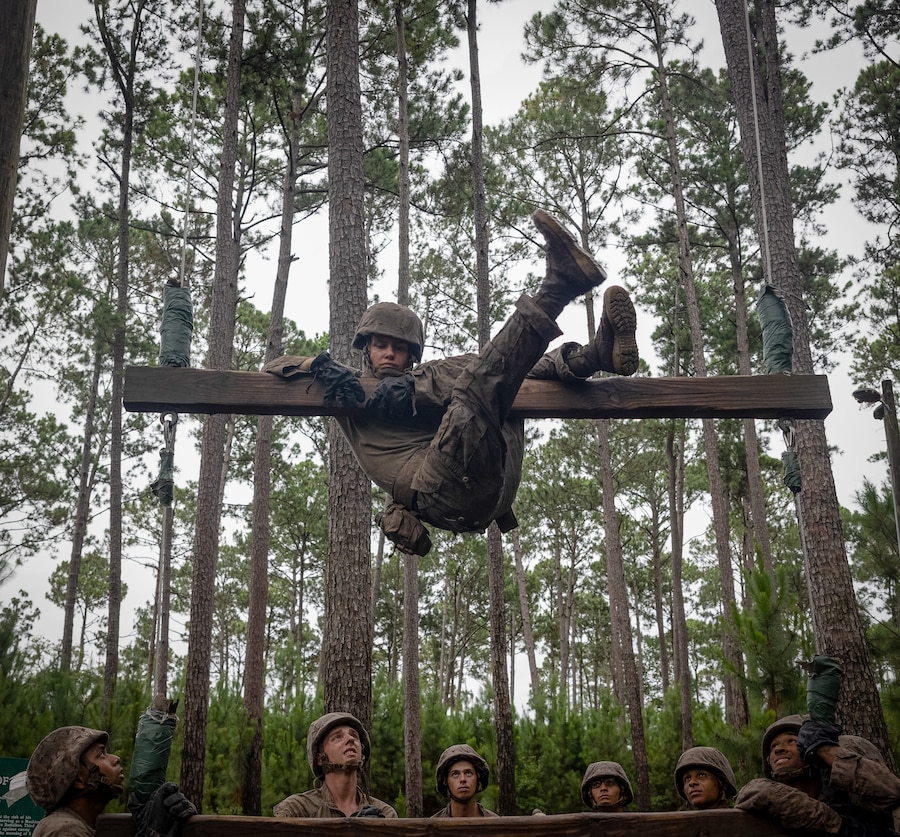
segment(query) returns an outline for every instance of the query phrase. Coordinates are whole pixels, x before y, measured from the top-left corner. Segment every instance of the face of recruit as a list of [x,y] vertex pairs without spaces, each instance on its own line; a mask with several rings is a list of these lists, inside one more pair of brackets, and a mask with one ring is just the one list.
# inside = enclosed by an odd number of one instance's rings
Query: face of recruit
[[785,732],[776,736],[771,743],[768,759],[774,779],[801,769],[804,765],[797,747],[797,735],[793,732]]
[[409,348],[406,341],[386,335],[373,334],[369,342],[369,358],[374,374],[379,378],[390,376],[396,376],[402,374],[409,364],[410,358]]

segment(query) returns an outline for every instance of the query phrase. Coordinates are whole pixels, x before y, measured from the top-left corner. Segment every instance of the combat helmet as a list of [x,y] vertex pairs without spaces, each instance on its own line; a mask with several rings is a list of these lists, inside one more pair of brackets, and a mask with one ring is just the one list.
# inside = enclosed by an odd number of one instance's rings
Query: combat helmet
[[624,807],[631,803],[634,798],[633,791],[624,769],[619,763],[612,761],[601,761],[592,763],[587,767],[582,781],[581,790],[582,799],[588,808],[593,808],[593,801],[591,795],[591,784],[597,780],[608,777],[612,777],[616,779],[622,790],[622,798],[620,804]]
[[789,732],[797,734],[808,716],[797,714],[792,714],[779,719],[770,724],[765,731],[762,742],[762,759],[765,778],[772,779],[773,775],[769,760],[769,754],[772,742],[781,733]]
[[81,758],[85,751],[95,743],[108,744],[108,733],[80,726],[65,726],[52,731],[36,747],[29,761],[26,772],[26,787],[31,798],[48,813],[60,806],[68,790],[78,777],[81,766]]
[[725,795],[727,799],[733,798],[737,792],[735,777],[731,766],[726,756],[714,747],[698,746],[686,750],[680,757],[676,765],[674,776],[674,780],[677,792],[682,798],[687,799],[683,785],[683,775],[689,768],[700,767],[709,769],[717,775],[724,785]]
[[424,342],[424,331],[422,323],[417,314],[409,308],[392,302],[380,302],[372,305],[363,313],[356,330],[352,345],[355,350],[363,350],[369,338],[375,334],[382,334],[406,341],[408,345],[412,362],[417,362],[421,360]]
[[470,746],[466,744],[456,744],[445,749],[439,758],[436,770],[436,784],[438,792],[444,796],[449,796],[447,778],[451,765],[458,761],[467,760],[473,764],[478,781],[478,791],[482,791],[487,787],[489,780],[489,768],[487,762]]
[[362,758],[364,763],[369,761],[371,750],[371,741],[368,733],[359,720],[351,714],[342,712],[332,712],[324,715],[312,722],[308,730],[307,743],[308,762],[315,777],[320,779],[324,777],[324,769],[318,762],[318,754],[325,737],[330,730],[337,726],[350,726],[358,732],[362,748]]

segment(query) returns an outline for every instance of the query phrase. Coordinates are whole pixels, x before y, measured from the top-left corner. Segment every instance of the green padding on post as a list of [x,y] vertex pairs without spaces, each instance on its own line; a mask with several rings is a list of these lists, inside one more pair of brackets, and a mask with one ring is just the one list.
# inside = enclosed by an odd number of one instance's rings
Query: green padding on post
[[193,329],[193,317],[191,297],[189,289],[179,286],[165,285],[163,291],[163,309],[160,333],[160,345],[159,362],[161,366],[186,367],[190,365],[190,348]]
[[768,374],[791,374],[792,368],[793,333],[790,317],[785,303],[772,285],[764,284],[756,303],[756,308],[762,331],[764,365]]

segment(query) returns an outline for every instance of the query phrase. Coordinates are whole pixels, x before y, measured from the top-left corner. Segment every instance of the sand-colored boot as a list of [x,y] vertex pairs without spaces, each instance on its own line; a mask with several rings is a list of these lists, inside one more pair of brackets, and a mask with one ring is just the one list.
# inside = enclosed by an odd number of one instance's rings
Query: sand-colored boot
[[599,328],[592,342],[572,351],[566,358],[566,364],[575,375],[586,378],[598,371],[602,371],[625,376],[633,375],[639,364],[639,352],[635,337],[636,327],[636,313],[629,295],[623,287],[611,286],[605,291],[603,311]]
[[551,318],[556,319],[568,303],[588,292],[607,278],[605,272],[579,244],[571,233],[563,227],[557,219],[539,208],[532,215],[533,222],[546,241],[547,267],[545,279],[533,299]]

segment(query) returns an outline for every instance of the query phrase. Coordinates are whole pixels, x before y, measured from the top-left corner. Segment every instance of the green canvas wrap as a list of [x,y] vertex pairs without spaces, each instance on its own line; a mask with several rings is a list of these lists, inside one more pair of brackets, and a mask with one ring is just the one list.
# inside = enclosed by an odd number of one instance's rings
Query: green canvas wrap
[[159,362],[161,366],[186,367],[190,365],[190,348],[193,330],[193,314],[190,292],[187,288],[166,284],[163,289],[163,309],[160,336]]
[[783,470],[784,474],[783,479],[784,484],[795,494],[801,490],[802,484],[801,473],[797,453],[793,451],[785,451],[782,455]]
[[155,790],[164,784],[177,718],[174,713],[166,712],[150,707],[139,717],[132,762],[129,775],[129,788],[130,796],[141,804],[147,801]]
[[790,374],[792,369],[793,331],[787,306],[772,285],[764,284],[756,303],[756,308],[762,331],[764,364],[767,374]]
[[162,506],[171,506],[173,500],[174,478],[174,451],[161,449],[160,456],[159,472],[157,478],[151,485],[151,490]]
[[818,655],[812,659],[812,669],[809,674],[807,682],[807,707],[811,720],[830,724],[835,724],[835,711],[842,680],[842,669],[834,658],[824,655]]

